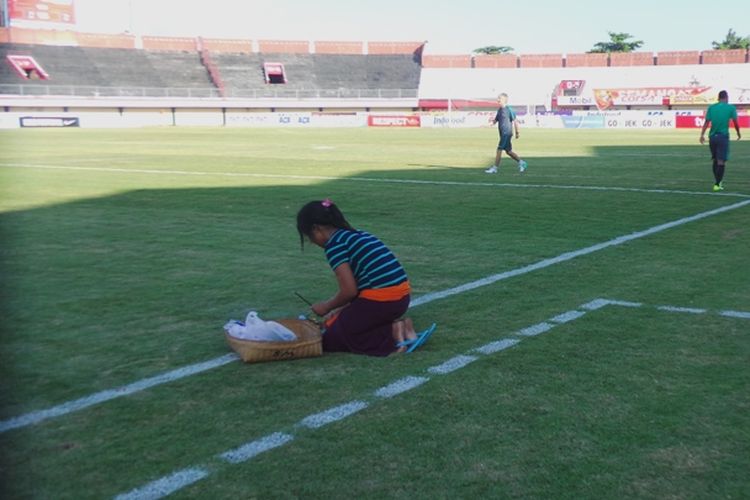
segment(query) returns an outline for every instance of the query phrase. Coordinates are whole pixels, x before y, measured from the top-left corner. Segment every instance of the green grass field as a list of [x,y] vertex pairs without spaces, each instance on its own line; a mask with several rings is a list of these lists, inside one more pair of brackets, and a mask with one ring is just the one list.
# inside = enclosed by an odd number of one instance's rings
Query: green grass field
[[[482,173],[494,155],[496,130],[378,130],[143,129],[139,130],[29,130],[0,132],[0,216],[2,295],[0,480],[1,498],[157,498],[172,491],[172,498],[748,498],[750,480],[750,142],[733,142],[723,195],[709,193],[713,182],[707,148],[697,144],[698,132],[524,130],[514,145],[530,166],[523,176],[507,158],[496,176]],[[353,225],[378,235],[394,250],[409,274],[417,303],[409,313],[419,328],[435,321],[440,326],[428,344],[416,353],[383,359],[341,354],[261,365],[232,362],[78,409],[70,403],[229,354],[221,326],[255,308],[266,318],[292,317],[306,311],[294,292],[319,301],[335,291],[335,280],[318,247],[300,248],[294,217],[301,204],[325,197],[333,198]],[[10,429],[5,424],[55,407],[60,413]],[[434,294],[494,276],[495,282],[440,297]],[[241,461],[226,459],[231,450],[248,452]],[[503,340],[507,349],[475,351]],[[383,387],[404,389],[384,397]]]

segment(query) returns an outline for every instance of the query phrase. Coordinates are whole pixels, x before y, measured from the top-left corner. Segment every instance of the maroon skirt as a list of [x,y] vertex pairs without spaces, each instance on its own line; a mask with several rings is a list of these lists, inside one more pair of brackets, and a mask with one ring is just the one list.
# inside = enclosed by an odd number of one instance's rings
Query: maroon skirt
[[335,319],[327,325],[322,338],[322,347],[325,352],[348,352],[376,356],[387,356],[397,349],[392,333],[392,323],[402,317],[407,310],[410,302],[410,296],[406,295],[399,300],[386,302],[357,298],[343,308]]

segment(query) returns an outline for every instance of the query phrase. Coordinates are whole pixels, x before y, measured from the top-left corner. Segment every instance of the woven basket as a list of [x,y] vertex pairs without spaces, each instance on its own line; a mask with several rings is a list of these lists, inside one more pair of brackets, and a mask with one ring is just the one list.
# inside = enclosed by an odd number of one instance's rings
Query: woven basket
[[244,362],[253,363],[269,361],[286,360],[309,357],[322,356],[322,339],[320,328],[313,321],[294,319],[281,319],[276,321],[292,331],[297,335],[297,340],[288,342],[255,341],[236,338],[225,332],[225,336],[229,345],[241,358]]

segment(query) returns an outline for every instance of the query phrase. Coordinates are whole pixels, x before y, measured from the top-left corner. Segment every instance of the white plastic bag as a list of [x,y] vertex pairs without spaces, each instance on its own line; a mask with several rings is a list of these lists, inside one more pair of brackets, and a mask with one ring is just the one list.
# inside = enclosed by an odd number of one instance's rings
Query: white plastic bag
[[256,311],[250,311],[247,316],[244,323],[236,320],[232,320],[225,324],[224,328],[228,333],[234,337],[246,340],[261,341],[293,341],[297,339],[296,335],[290,330],[277,322],[271,321],[263,321],[258,315]]

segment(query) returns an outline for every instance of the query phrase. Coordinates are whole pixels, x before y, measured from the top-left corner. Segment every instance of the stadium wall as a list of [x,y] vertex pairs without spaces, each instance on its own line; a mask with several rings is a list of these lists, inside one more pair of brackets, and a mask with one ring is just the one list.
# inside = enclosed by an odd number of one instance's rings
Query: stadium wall
[[[651,109],[680,104],[691,106],[703,106],[715,100],[720,89],[728,90],[731,103],[745,107],[750,105],[750,66],[745,63],[715,65],[647,66],[600,67],[591,66],[548,68],[543,67],[523,68],[438,68],[426,67],[422,69],[419,90],[419,100],[452,99],[493,100],[501,91],[509,94],[511,104],[527,106],[541,106],[548,111],[552,110],[553,97],[557,98],[559,107],[584,108],[588,106],[598,108],[597,95],[606,91],[619,96],[612,103],[615,107]],[[581,95],[565,99],[557,96],[562,81],[582,81]],[[685,94],[678,103],[675,94]],[[671,102],[665,102],[664,97],[672,97]]]
[[421,54],[425,42],[357,41],[270,40],[238,39],[221,39],[197,37],[176,37],[121,34],[108,34],[12,27],[0,27],[0,43],[76,46],[98,48],[122,48],[180,52],[198,50],[202,47],[215,52],[238,53],[276,53],[365,54],[376,55]]
[[[324,127],[454,128],[482,128],[493,127],[494,111],[448,111],[428,112],[409,109],[369,110],[354,107],[323,112],[308,108],[288,109],[255,109],[204,107],[190,106],[186,103],[181,107],[156,106],[149,108],[127,107],[84,107],[8,108],[0,114],[0,129],[52,127],[111,128],[162,127],[276,127],[280,128],[301,127],[319,128]],[[574,111],[564,114],[547,114],[519,113],[518,120],[521,128],[616,129],[640,129],[644,130],[665,129],[700,128],[703,124],[704,109],[650,110]],[[744,128],[750,127],[750,114],[745,110],[740,110],[740,125]]]

